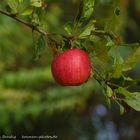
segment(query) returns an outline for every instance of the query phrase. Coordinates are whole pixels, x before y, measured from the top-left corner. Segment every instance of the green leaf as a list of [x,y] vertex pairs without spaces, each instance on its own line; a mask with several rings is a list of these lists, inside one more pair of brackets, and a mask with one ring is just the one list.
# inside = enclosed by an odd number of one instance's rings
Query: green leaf
[[70,22],[66,23],[68,24],[65,24],[64,28],[66,32],[70,35],[72,34],[72,27]]
[[120,14],[120,9],[121,8],[117,7],[114,12],[115,14],[115,15],[119,16]]
[[108,97],[112,97],[113,93],[112,89],[108,86],[107,87],[106,92]]
[[95,26],[94,26],[96,21],[95,20],[91,20],[82,30],[80,33],[79,37],[81,38],[87,36],[89,36],[94,29],[95,31]]
[[140,93],[136,92],[132,93],[131,92],[131,96],[133,96],[133,98],[132,99],[128,98],[124,99],[125,102],[131,107],[137,111],[140,111]]
[[109,39],[106,45],[109,50],[114,47],[115,47],[115,44],[113,40]]
[[108,53],[108,52],[107,48],[100,48],[99,53],[98,51],[96,57],[103,62],[105,62],[105,63],[109,61],[110,57]]
[[119,55],[118,54],[115,58],[113,68],[113,73],[112,74],[113,78],[120,78],[122,74],[123,66],[123,60],[121,56]]
[[123,115],[125,111],[125,109],[123,105],[117,101],[116,102],[119,106],[120,110],[120,114]]
[[106,96],[106,101],[108,108],[111,108],[111,99],[107,97]]
[[123,87],[119,87],[119,88],[115,90],[116,92],[130,99],[134,98],[133,97],[131,94],[131,92],[130,92],[124,88]]
[[136,63],[140,61],[140,47],[136,49],[135,50],[130,56],[129,54],[129,56],[125,61],[123,67],[124,71],[131,70],[136,64]]
[[119,34],[120,32],[121,27],[122,29],[122,23],[123,15],[120,15],[121,8],[121,4],[120,0],[112,0],[111,3],[111,5],[109,9],[108,10],[107,19],[106,17],[104,18],[105,22],[104,28],[105,30],[114,32],[115,34]]
[[95,55],[95,57],[99,59],[101,61],[106,65],[107,65],[107,63],[111,58],[109,54],[108,47],[107,49],[106,43],[106,39],[102,38],[98,38],[94,36],[89,38],[91,41],[92,42],[94,43],[91,44],[93,49],[92,51],[94,51]]
[[31,5],[35,7],[41,7],[42,5],[42,0],[31,0]]
[[21,2],[22,4],[23,0],[18,0],[20,4]]
[[28,8],[24,10],[24,11],[20,14],[24,16],[31,15],[33,11],[33,9],[32,8]]
[[81,0],[81,2],[79,8],[78,14],[76,18],[76,24],[80,24],[84,21],[87,20],[92,16],[94,8],[95,0]]
[[134,81],[131,77],[125,77],[124,75],[124,80],[127,81],[131,81],[129,82]]
[[40,58],[45,49],[45,41],[43,35],[40,35],[38,39],[37,46],[35,52],[35,58],[36,60]]
[[17,13],[18,5],[19,1],[17,0],[7,0],[7,3],[11,9],[13,13]]
[[107,88],[108,87],[105,88],[104,86],[103,95],[104,93],[106,103],[108,108],[111,108],[111,103],[110,92],[108,96],[107,93],[108,95],[107,91],[108,93]]

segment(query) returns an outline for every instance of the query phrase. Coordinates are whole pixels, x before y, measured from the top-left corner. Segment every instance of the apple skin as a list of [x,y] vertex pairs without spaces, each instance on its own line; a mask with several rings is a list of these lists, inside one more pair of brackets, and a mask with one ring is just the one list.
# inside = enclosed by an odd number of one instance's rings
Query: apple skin
[[52,74],[54,78],[60,85],[67,86],[77,86],[82,84],[87,81],[90,75],[91,69],[91,65],[90,60],[88,55],[84,50],[75,48],[71,48],[73,49],[69,49],[55,56],[52,62],[51,67]]

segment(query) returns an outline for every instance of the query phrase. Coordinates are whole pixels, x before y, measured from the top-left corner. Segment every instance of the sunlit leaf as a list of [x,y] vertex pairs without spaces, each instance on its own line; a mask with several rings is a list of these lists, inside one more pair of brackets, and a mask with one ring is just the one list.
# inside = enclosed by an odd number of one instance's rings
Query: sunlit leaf
[[116,92],[130,99],[134,98],[133,97],[131,94],[131,92],[130,92],[126,89],[122,87],[118,87],[120,88],[116,89]]
[[96,20],[91,20],[82,30],[80,33],[79,37],[81,38],[87,36],[89,36],[94,29],[95,31],[95,25],[94,27],[95,21]]
[[136,92],[132,93],[131,92],[131,96],[134,97],[132,99],[128,98],[124,99],[125,102],[130,106],[137,111],[140,111],[140,93]]
[[16,0],[7,0],[7,2],[12,11],[12,12],[16,13],[18,8],[18,2],[20,1]]
[[25,16],[30,15],[32,14],[33,10],[32,8],[28,8],[21,13],[21,14]]
[[112,97],[113,93],[112,89],[108,86],[107,87],[106,92],[108,97]]
[[31,0],[31,5],[37,7],[41,7],[42,5],[42,0]]

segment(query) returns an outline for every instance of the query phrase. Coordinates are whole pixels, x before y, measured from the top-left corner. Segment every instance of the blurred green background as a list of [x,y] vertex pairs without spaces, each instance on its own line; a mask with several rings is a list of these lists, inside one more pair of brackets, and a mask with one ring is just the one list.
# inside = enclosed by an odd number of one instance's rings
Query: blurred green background
[[[0,15],[0,134],[21,136],[22,135],[51,135],[49,136],[57,135],[59,140],[139,140],[140,138],[139,131],[140,133],[140,113],[131,110],[128,114],[121,116],[119,113],[119,108],[114,103],[111,109],[108,109],[105,98],[99,85],[94,79],[90,79],[87,83],[78,87],[61,87],[53,80],[50,69],[50,64],[53,57],[53,54],[50,46],[46,46],[43,56],[37,61],[34,60],[34,48],[31,30],[24,26],[5,16]],[[116,33],[122,36],[124,42],[127,43],[140,42],[140,0],[96,0],[96,4],[95,8],[94,17],[97,21],[97,27],[103,29],[104,25],[109,26]],[[49,32],[61,32],[64,25],[69,20],[73,21],[80,0],[45,0],[48,4],[45,17],[46,21],[45,26]],[[140,66],[137,64],[135,71],[131,71],[129,75],[140,79],[140,73],[139,75]],[[121,8],[119,20],[112,17],[114,10],[117,6]],[[0,1],[0,8],[5,8],[4,1]],[[121,53],[125,54],[128,50],[123,48]]]

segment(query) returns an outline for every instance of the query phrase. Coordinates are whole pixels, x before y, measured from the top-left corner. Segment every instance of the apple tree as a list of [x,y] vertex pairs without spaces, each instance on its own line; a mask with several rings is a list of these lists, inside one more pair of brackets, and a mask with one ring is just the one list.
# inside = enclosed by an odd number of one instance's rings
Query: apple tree
[[[45,15],[49,6],[49,2],[46,0],[5,0],[4,4],[0,10],[0,14],[7,16],[16,21],[26,26],[31,29],[35,51],[34,50],[35,60],[38,60],[43,54],[45,47],[50,47],[54,55],[54,60],[52,60],[52,71],[53,75],[57,82],[63,85],[70,86],[74,86],[84,84],[84,82],[88,82],[88,79],[93,78],[100,84],[109,106],[110,106],[112,101],[117,103],[119,105],[121,113],[127,112],[130,107],[136,110],[136,111],[140,111],[140,93],[137,89],[140,85],[140,80],[134,79],[128,75],[129,71],[134,69],[136,65],[140,59],[140,44],[136,42],[137,43],[125,43],[122,38],[120,33],[117,32],[117,26],[121,25],[121,20],[125,20],[120,18],[123,11],[120,6],[121,1],[116,2],[114,9],[111,13],[112,17],[107,24],[102,25],[98,26],[98,20],[100,19],[95,19],[94,15],[96,11],[96,0],[80,0],[79,5],[77,9],[77,14],[75,14],[75,19],[72,21],[67,21],[63,26],[56,30],[50,31],[47,27],[45,23],[47,18]],[[123,48],[128,48],[131,50],[129,55],[123,57],[119,50]],[[116,28],[113,27],[115,21]],[[132,88],[136,90],[131,90]]]

